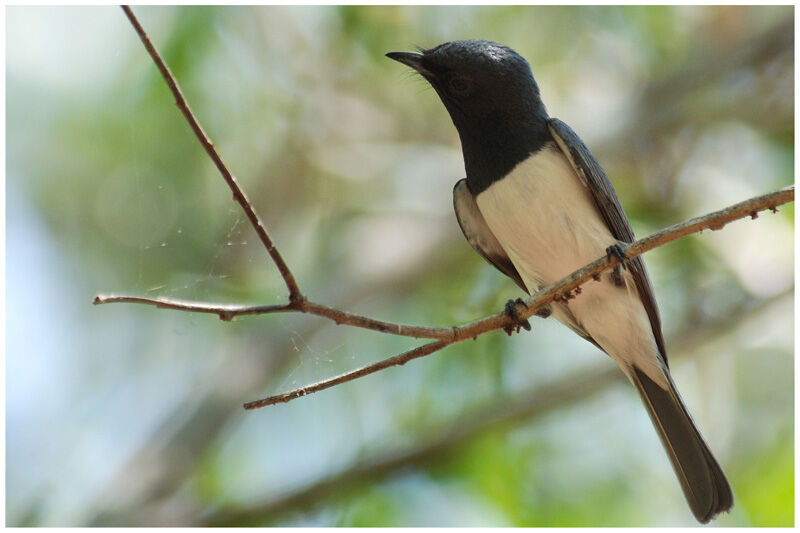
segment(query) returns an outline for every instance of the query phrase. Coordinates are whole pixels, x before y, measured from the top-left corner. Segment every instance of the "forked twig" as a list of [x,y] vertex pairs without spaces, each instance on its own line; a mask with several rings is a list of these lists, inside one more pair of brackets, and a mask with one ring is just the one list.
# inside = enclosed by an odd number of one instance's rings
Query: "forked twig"
[[295,301],[303,298],[295,279],[288,266],[275,246],[265,227],[233,175],[228,169],[192,111],[181,90],[177,81],[133,13],[129,6],[123,4],[122,8],[169,87],[174,97],[177,105],[205,150],[214,163],[233,193],[233,197],[241,206],[247,217],[282,276],[289,292],[289,301]]

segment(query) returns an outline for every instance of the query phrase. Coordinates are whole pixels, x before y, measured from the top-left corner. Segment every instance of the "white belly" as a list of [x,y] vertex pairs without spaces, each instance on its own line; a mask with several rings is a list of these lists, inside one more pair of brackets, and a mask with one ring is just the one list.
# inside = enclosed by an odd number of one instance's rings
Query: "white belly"
[[[530,291],[558,280],[605,254],[606,249],[616,242],[600,214],[589,191],[577,176],[568,161],[556,146],[551,145],[519,164],[511,173],[479,194],[475,200],[489,227],[503,247]],[[650,322],[631,275],[623,270],[624,287],[616,286],[604,275],[601,282],[589,281],[583,285],[581,294],[567,303],[568,313],[554,305],[554,316],[574,328],[586,332],[627,371],[634,362],[657,383],[665,383]]]

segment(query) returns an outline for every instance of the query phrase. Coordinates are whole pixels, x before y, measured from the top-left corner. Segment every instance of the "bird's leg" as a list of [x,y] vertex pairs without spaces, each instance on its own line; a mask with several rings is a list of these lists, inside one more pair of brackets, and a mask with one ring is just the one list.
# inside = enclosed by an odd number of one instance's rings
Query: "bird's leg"
[[615,266],[612,270],[610,276],[613,283],[618,286],[624,286],[624,281],[621,272],[621,268],[627,268],[627,263],[629,259],[622,245],[617,243],[610,246],[606,249],[606,253],[609,258],[614,257],[620,260],[620,264]]
[[517,334],[521,327],[527,331],[531,331],[531,326],[528,320],[520,317],[517,310],[518,305],[524,306],[525,304],[521,298],[517,298],[516,300],[508,300],[505,306],[505,313],[513,320],[514,324],[504,327],[504,331],[510,336],[516,329]]

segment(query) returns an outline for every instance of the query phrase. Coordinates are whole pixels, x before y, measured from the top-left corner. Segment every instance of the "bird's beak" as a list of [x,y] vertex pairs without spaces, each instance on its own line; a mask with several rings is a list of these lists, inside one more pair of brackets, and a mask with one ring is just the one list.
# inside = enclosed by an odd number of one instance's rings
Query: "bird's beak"
[[423,55],[419,53],[411,52],[390,52],[385,55],[394,60],[404,64],[412,68],[421,74],[426,75],[431,75],[431,73],[423,67],[421,62]]

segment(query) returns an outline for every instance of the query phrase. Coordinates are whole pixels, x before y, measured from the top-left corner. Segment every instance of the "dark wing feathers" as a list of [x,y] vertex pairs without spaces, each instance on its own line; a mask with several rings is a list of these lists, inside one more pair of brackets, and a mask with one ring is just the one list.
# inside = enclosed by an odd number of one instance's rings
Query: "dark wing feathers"
[[471,246],[483,257],[511,279],[526,292],[529,292],[512,262],[486,223],[471,192],[468,188],[464,178],[456,183],[453,191],[454,207],[457,219],[464,235]]
[[[573,130],[563,122],[552,117],[548,123],[551,134],[562,151],[566,155],[573,167],[589,189],[602,216],[616,239],[625,243],[632,243],[635,239],[633,231],[612,185],[604,171],[591,152]],[[659,350],[666,364],[667,359],[658,309],[652,288],[643,259],[640,255],[631,261],[628,267],[632,275],[649,318]]]

